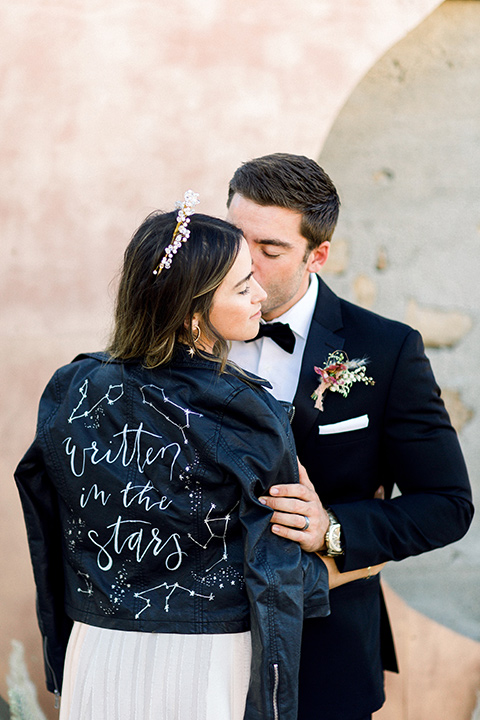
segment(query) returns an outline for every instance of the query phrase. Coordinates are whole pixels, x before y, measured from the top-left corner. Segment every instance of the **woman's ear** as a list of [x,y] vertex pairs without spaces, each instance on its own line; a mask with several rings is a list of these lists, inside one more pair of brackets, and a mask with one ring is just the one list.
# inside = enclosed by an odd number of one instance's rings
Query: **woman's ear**
[[194,331],[201,326],[201,315],[198,313],[194,313],[191,319],[191,323],[192,331]]
[[200,323],[200,314],[198,313],[194,313],[194,315],[190,317],[187,317],[184,322],[184,326],[185,330],[189,330],[191,328],[192,331],[199,327]]
[[330,245],[330,241],[323,241],[319,246],[312,250],[307,261],[307,270],[312,273],[318,273],[327,260],[329,255]]

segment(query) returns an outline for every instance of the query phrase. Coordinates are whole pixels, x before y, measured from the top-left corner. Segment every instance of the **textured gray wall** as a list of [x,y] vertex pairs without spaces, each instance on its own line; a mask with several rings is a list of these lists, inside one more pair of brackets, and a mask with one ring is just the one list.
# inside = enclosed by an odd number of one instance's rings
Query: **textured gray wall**
[[[373,68],[356,88],[334,125],[319,159],[339,188],[343,205],[325,278],[336,292],[381,314],[407,322],[422,331],[433,367],[461,441],[477,500],[480,496],[479,436],[480,432],[480,63],[480,2],[447,1],[389,52]],[[383,573],[387,581],[413,607],[459,632],[480,640],[480,517],[476,518],[467,536],[453,546],[389,566]]]

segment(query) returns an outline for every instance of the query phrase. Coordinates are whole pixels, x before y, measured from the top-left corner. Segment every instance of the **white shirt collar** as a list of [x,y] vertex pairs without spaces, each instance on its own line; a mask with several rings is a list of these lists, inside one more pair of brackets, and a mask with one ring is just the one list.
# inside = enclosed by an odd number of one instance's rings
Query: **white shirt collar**
[[279,317],[275,318],[272,322],[277,322],[288,323],[296,335],[306,340],[315,308],[317,299],[319,285],[317,275],[315,274],[310,274],[310,280],[308,290],[299,301]]

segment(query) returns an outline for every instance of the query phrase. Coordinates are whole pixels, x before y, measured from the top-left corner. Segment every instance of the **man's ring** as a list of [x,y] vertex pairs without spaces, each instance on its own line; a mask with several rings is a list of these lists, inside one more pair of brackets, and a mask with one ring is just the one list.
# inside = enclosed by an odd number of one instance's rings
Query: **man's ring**
[[304,526],[301,529],[301,531],[305,531],[308,529],[310,522],[309,517],[305,516],[304,515],[305,522]]

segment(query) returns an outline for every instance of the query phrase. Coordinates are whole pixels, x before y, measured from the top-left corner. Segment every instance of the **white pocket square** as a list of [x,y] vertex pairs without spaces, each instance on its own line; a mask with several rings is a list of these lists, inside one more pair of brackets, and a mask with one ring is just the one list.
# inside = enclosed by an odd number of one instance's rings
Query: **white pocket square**
[[361,416],[335,423],[322,425],[319,425],[319,434],[332,434],[348,432],[368,427],[369,423],[369,418],[367,414]]

